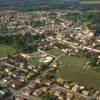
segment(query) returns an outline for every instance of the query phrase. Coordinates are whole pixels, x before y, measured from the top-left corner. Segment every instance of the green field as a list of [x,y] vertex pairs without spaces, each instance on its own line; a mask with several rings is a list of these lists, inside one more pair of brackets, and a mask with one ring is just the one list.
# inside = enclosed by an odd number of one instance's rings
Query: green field
[[88,70],[82,68],[86,63],[87,62],[87,58],[86,58],[83,56],[79,58],[80,57],[74,57],[65,55],[59,59],[59,60],[57,61],[61,63],[59,68],[56,74],[58,77],[63,77],[64,79],[73,81],[78,83],[82,85],[86,85],[90,87],[92,87],[99,88],[100,90],[100,72],[93,71],[92,69],[88,69]]
[[47,51],[47,53],[49,53],[55,56],[59,56],[62,52],[60,49],[56,49],[54,48]]
[[0,44],[0,57],[4,57],[5,56],[9,53],[14,53],[16,50],[12,47],[8,45],[6,45]]
[[30,64],[38,66],[40,64],[39,61],[40,57],[32,57],[30,61]]
[[34,96],[33,95],[33,100],[41,100],[41,98]]
[[[100,72],[93,71],[91,68],[87,70],[88,69],[83,69],[83,67],[86,63],[88,60],[84,55],[85,54],[81,53],[81,57],[73,56],[69,56],[65,55],[60,58],[57,62],[61,63],[60,64],[60,66],[58,66],[58,70],[57,70],[56,74],[58,77],[62,77],[67,80],[70,80],[74,82],[78,83],[82,85],[85,85],[90,87],[99,88],[100,90]],[[52,49],[48,51],[49,53],[57,57],[58,56],[62,54],[61,50],[59,49]]]

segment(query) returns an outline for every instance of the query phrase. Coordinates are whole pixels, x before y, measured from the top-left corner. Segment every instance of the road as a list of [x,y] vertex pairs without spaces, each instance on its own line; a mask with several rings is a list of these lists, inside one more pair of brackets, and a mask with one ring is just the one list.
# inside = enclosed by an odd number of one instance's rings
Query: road
[[9,66],[20,70],[26,73],[28,72],[28,71],[19,67],[17,67],[13,65],[6,63],[5,64]]
[[8,58],[6,57],[2,57],[4,58],[0,58],[0,66],[1,66],[6,62]]
[[49,65],[51,65],[60,59],[61,57],[65,55],[65,53],[62,54],[55,58],[55,60]]

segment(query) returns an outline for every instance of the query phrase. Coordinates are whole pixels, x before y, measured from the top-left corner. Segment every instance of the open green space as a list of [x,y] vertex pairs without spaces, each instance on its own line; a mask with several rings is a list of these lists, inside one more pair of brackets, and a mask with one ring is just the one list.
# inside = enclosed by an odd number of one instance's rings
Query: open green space
[[49,56],[44,57],[40,58],[42,57],[36,57],[34,56],[30,58],[30,64],[33,65],[39,66],[39,65],[43,64],[47,64],[48,65],[53,59],[53,57]]
[[91,68],[87,70],[85,69],[83,69],[83,67],[86,63],[88,60],[86,57],[82,56],[81,57],[71,56],[64,55],[64,56],[59,59],[58,61],[60,64],[60,65],[57,72],[56,73],[57,76],[59,77],[63,77],[64,79],[73,81],[82,85],[85,85],[89,87],[99,88],[100,90],[100,72],[93,71]]
[[8,55],[6,54],[13,53],[16,51],[13,47],[12,47],[8,45],[0,44],[0,57],[4,57]]
[[47,53],[49,53],[55,56],[57,56],[61,55],[62,51],[61,50],[57,48],[54,48],[47,51]]
[[33,100],[41,100],[41,98],[34,96],[33,97],[32,96]]
[[30,64],[38,66],[40,64],[39,61],[40,57],[35,57],[33,56],[30,60]]

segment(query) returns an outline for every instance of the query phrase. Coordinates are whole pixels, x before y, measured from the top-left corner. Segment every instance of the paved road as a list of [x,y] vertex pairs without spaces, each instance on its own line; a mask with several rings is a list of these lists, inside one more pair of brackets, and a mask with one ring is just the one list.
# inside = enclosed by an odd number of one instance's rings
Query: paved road
[[0,58],[0,66],[1,66],[6,62],[8,58],[6,57],[2,57],[4,58]]
[[28,71],[19,67],[17,67],[13,65],[6,63],[5,64],[11,67],[13,67],[22,71],[26,73],[30,71]]
[[57,61],[63,56],[66,54],[64,53],[62,54],[55,58],[55,59],[51,64],[51,65]]
[[8,58],[7,57],[4,57],[0,58],[0,60],[4,60]]

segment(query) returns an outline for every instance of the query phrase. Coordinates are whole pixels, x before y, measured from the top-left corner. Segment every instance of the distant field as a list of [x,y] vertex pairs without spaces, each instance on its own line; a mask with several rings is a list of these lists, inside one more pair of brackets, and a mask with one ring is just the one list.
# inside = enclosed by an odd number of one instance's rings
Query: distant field
[[87,62],[87,58],[83,57],[73,57],[65,55],[66,56],[64,56],[60,59],[57,61],[61,63],[60,67],[56,74],[57,76],[62,77],[67,80],[71,80],[76,82],[82,85],[86,85],[90,87],[92,87],[99,88],[100,90],[100,72],[97,72],[90,69],[87,70],[82,68],[86,63]]
[[14,53],[15,51],[16,50],[12,47],[7,45],[0,44],[0,58],[5,56],[9,53]]
[[91,2],[100,1],[100,0],[79,0],[82,1],[88,1],[86,2],[90,1]]
[[92,4],[100,4],[100,0],[80,0],[81,3]]

